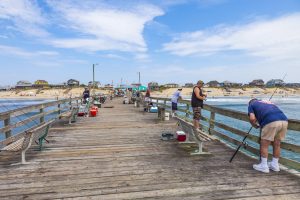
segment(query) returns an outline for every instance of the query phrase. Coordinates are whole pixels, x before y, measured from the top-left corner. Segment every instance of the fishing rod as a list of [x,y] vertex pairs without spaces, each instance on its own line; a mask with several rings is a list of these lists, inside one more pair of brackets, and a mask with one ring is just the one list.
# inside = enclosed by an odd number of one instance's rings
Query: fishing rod
[[[241,147],[243,146],[245,149],[248,145],[245,141],[249,135],[253,127],[252,125],[251,127],[243,139],[240,145],[239,145],[234,153],[230,159],[229,163],[230,161],[230,164],[238,152]],[[271,100],[279,87],[279,84],[273,92],[270,98],[269,97],[269,101]],[[286,73],[282,79],[283,80],[284,80],[287,74]],[[261,138],[261,135],[260,136],[259,138]],[[261,134],[261,130],[260,133]]]

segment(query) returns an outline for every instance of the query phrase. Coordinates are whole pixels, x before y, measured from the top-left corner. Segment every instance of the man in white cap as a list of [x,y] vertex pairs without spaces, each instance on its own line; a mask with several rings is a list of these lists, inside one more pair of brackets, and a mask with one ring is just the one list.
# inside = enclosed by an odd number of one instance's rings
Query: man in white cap
[[171,97],[172,107],[172,117],[176,116],[175,115],[175,113],[177,109],[178,100],[182,99],[181,93],[182,89],[183,88],[178,88],[178,90],[174,92],[172,98]]

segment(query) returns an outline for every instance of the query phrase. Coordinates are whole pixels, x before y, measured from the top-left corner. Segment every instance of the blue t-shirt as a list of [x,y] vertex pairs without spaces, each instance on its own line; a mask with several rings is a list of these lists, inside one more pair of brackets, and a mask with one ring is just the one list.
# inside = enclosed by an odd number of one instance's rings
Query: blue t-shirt
[[178,98],[181,97],[181,91],[177,90],[173,95],[171,101],[171,102],[176,103],[178,102]]
[[288,120],[286,116],[284,114],[277,106],[272,103],[268,101],[255,101],[248,106],[248,115],[253,112],[261,128],[263,128],[265,125],[275,121],[286,121]]

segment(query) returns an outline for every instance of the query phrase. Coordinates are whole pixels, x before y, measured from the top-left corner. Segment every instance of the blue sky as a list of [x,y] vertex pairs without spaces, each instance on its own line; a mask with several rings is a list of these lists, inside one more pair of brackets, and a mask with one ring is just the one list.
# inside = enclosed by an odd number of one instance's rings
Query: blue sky
[[217,80],[221,82],[226,80],[246,83],[259,78],[265,81],[274,78],[282,78],[287,73],[286,82],[300,82],[300,0],[294,0],[145,0],[111,0],[107,1],[93,0],[0,0],[0,85],[13,85],[19,80],[27,80],[32,82],[38,79],[44,79],[52,83],[62,83],[71,78],[79,79],[84,84],[92,79],[92,65],[98,63],[95,68],[96,79],[105,84],[110,83],[119,84],[122,78],[123,83],[138,82],[138,72],[141,72],[141,80],[144,84],[151,81],[155,81],[161,84],[173,82],[183,84],[189,82]]

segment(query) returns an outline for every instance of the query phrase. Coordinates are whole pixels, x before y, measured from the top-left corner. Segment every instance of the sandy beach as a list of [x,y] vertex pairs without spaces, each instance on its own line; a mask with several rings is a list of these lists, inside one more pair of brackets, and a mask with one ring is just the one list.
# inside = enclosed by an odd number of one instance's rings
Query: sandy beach
[[[0,98],[4,98],[29,99],[61,99],[73,97],[77,97],[82,96],[82,94],[84,90],[84,88],[72,88],[68,89],[41,89],[43,90],[37,89],[24,90],[14,91],[1,91],[0,94]],[[93,93],[93,92],[98,93],[109,94],[110,91],[106,90],[95,89],[95,91],[93,90],[90,92]]]
[[[0,98],[18,98],[27,99],[25,98],[32,99],[60,99],[72,97],[77,97],[82,95],[84,88],[71,88],[69,89],[32,89],[28,90],[8,91],[0,91]],[[231,88],[226,90],[223,88],[203,88],[204,92],[210,97],[238,96],[253,97],[265,96],[269,96],[273,94],[275,88],[268,88],[264,89],[258,88],[247,88],[243,89],[239,88]],[[296,96],[300,96],[300,89],[288,88],[279,88],[273,96],[287,97]],[[173,93],[178,89],[176,88],[171,88],[161,91],[163,92],[157,91],[151,91],[151,96],[158,97],[171,97]],[[183,88],[182,93],[183,97],[190,97],[192,93],[192,88]],[[109,94],[110,91],[108,90],[95,89],[95,93]],[[93,91],[90,92],[93,93]]]
[[[237,88],[231,88],[227,90],[223,88],[203,88],[204,93],[206,93],[208,97],[220,97],[229,96],[254,97],[265,96],[269,96],[273,94],[275,90],[275,88],[268,88],[264,89],[260,88],[243,88],[245,89]],[[275,92],[274,96],[287,97],[295,96],[299,96],[300,98],[300,89],[286,88],[280,88]],[[178,89],[176,88],[172,88],[161,91],[163,92],[155,91],[151,92],[151,96],[164,97],[172,97],[173,93]],[[182,92],[181,93],[183,97],[190,97],[192,93],[192,88],[183,88]]]

